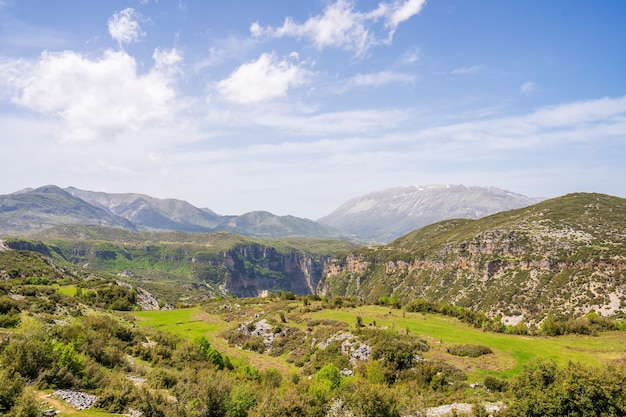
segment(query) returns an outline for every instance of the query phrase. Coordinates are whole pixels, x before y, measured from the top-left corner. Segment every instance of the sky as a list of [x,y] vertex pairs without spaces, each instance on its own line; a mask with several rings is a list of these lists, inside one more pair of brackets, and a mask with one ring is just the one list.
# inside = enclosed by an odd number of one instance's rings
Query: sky
[[234,215],[256,210],[316,219],[331,213],[350,198],[389,187],[437,184],[492,186],[533,197],[553,197],[580,191],[626,196],[626,1],[537,0],[517,1],[485,0],[236,0],[230,1],[152,0],[98,1],[0,0],[0,195],[49,184],[115,193],[137,192],[160,198],[177,198],[222,214]]

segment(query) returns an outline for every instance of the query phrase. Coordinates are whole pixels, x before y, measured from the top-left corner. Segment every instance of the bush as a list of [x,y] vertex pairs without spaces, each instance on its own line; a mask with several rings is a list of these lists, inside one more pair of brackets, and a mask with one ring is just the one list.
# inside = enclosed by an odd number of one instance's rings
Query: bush
[[554,362],[533,362],[512,381],[510,391],[514,398],[502,415],[515,417],[522,416],[607,416],[626,416],[626,389],[623,384],[626,379],[626,370],[622,367],[593,368],[578,364],[570,363],[566,368],[557,368]]
[[484,380],[484,385],[488,390],[496,392],[502,392],[507,390],[509,385],[507,381],[491,376],[486,376]]
[[330,387],[334,389],[339,387],[341,380],[341,375],[340,371],[334,364],[330,363],[322,367],[318,372],[316,378],[319,381],[324,381],[329,383]]
[[264,353],[266,348],[264,342],[264,338],[260,336],[251,337],[243,343],[242,348],[249,351],[260,353]]
[[481,345],[467,344],[461,344],[447,347],[447,352],[453,355],[463,357],[468,357],[475,358],[484,355],[493,353],[489,347]]

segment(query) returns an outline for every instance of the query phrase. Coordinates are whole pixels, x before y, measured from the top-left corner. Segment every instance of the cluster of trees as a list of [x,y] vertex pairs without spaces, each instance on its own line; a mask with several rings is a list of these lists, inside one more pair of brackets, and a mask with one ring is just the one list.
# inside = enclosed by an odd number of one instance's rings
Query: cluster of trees
[[593,368],[578,364],[571,363],[565,367],[559,368],[552,362],[535,362],[527,366],[523,372],[511,381],[509,392],[512,399],[508,407],[502,414],[506,417],[535,417],[544,416],[549,417],[572,416],[626,416],[626,370],[623,366],[609,366],[602,368]]
[[592,335],[602,331],[620,330],[620,326],[614,319],[602,316],[592,312],[581,318],[574,318],[562,316],[558,317],[550,313],[541,323],[538,330],[535,326],[529,326],[523,321],[514,326],[502,324],[500,316],[492,319],[482,312],[473,311],[463,307],[445,303],[434,302],[423,299],[416,299],[404,306],[405,310],[411,312],[437,313],[457,318],[461,321],[474,327],[489,331],[522,335],[532,335],[555,336],[570,334],[577,334]]

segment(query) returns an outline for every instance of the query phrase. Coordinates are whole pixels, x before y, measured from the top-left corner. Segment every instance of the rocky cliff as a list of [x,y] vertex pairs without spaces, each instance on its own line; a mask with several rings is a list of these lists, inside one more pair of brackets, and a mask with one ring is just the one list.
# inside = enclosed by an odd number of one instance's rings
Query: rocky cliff
[[478,310],[489,312],[492,316],[501,315],[511,322],[541,318],[548,311],[576,316],[595,311],[603,315],[626,313],[626,199],[596,194],[573,194],[521,209],[505,212],[479,220],[455,220],[438,223],[413,232],[386,246],[364,249],[329,262],[318,290],[325,294],[353,295],[373,301],[382,296],[394,295],[406,301],[418,297],[434,301],[444,301]]
[[125,277],[125,281],[139,280],[142,287],[173,303],[183,300],[198,301],[205,297],[214,295],[246,297],[267,295],[272,292],[290,291],[297,295],[314,294],[332,252],[357,247],[347,242],[304,239],[286,239],[266,240],[254,239],[228,232],[219,232],[192,234],[176,232],[140,233],[106,228],[86,226],[62,226],[44,234],[45,240],[8,239],[3,244],[19,250],[35,251],[45,256],[68,262],[89,270],[105,272]]
[[[295,250],[280,252],[272,247],[260,244],[242,244],[222,253],[220,257],[208,257],[196,256],[191,259],[193,269],[200,279],[214,280],[224,294],[242,297],[263,296],[272,291],[290,291],[298,295],[314,294],[329,258],[328,256],[306,254]],[[202,264],[213,268],[203,268]],[[214,271],[212,275],[206,271]]]

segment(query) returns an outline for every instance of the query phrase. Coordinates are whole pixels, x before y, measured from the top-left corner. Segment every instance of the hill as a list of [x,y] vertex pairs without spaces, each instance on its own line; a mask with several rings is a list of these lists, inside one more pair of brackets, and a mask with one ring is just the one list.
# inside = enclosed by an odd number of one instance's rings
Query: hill
[[502,211],[523,207],[536,203],[538,200],[493,187],[468,187],[461,185],[430,185],[428,186],[418,186],[396,187],[374,192],[351,199],[327,216],[320,218],[318,222],[332,226],[347,233],[359,236],[370,241],[386,243],[411,231],[438,221],[455,218],[468,218],[475,219]]
[[154,198],[146,195],[133,193],[117,194],[82,190],[72,187],[64,189],[51,185],[34,189],[27,189],[10,194],[0,196],[0,235],[10,235],[27,236],[54,226],[71,224],[112,226],[134,231],[179,231],[197,233],[225,230],[249,236],[262,238],[283,237],[298,237],[332,239],[350,239],[348,235],[330,226],[321,224],[308,219],[291,216],[279,216],[266,212],[252,212],[239,216],[227,216],[219,215],[206,208],[200,209],[183,200]]
[[343,241],[322,240],[298,238],[256,239],[224,231],[205,233],[167,232],[134,232],[121,229],[95,226],[65,225],[48,229],[31,236],[34,240],[19,238],[6,238],[4,246],[14,249],[35,251],[47,256],[55,253],[64,261],[81,267],[86,270],[106,273],[139,283],[144,288],[172,304],[183,302],[196,302],[210,296],[252,296],[265,295],[272,292],[289,291],[299,295],[313,293],[331,254],[338,251],[355,249],[356,245]]
[[576,193],[549,200],[524,208],[503,212],[477,220],[459,219],[440,222],[414,231],[384,246],[367,248],[339,257],[328,266],[319,288],[322,293],[336,295],[354,295],[371,301],[389,295],[405,301],[420,297],[430,301],[445,302],[487,312],[492,316],[503,315],[506,321],[515,323],[520,320],[539,321],[549,312],[571,316],[580,316],[593,310],[605,316],[625,313],[626,282],[624,276],[626,265],[626,199],[599,194]]
[[46,229],[57,225],[68,224],[75,224],[98,225],[125,228],[131,230],[136,228],[133,223],[104,209],[94,206],[58,187],[50,185],[34,189],[29,189],[14,193],[0,196],[0,233],[22,235]]

